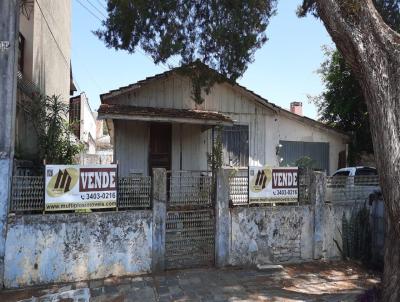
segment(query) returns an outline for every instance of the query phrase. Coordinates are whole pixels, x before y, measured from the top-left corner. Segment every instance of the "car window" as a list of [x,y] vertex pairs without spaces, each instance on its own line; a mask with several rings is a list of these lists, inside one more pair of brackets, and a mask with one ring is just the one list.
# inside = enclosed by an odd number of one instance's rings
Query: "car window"
[[333,174],[335,175],[332,176],[349,176],[350,172],[351,171],[339,171]]
[[369,176],[369,175],[373,176],[377,175],[377,171],[376,169],[368,168],[359,168],[361,169],[357,169],[355,175],[358,176]]

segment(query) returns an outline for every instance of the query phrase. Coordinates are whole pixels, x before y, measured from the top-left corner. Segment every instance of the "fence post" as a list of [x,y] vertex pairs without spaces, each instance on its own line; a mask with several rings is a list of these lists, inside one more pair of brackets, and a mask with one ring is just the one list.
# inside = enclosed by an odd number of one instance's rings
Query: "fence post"
[[153,175],[152,180],[153,184],[152,189],[153,220],[152,227],[152,272],[159,272],[164,271],[165,267],[165,240],[166,218],[167,189],[166,187],[167,181],[166,170],[162,168],[154,168],[153,171]]
[[230,212],[229,205],[229,182],[228,171],[221,169],[217,171],[216,186],[216,205],[215,209],[216,217],[215,250],[215,263],[216,267],[223,267],[229,265],[229,261],[230,243],[229,245],[231,230]]
[[326,181],[326,174],[323,172],[311,172],[311,178],[310,195],[311,203],[314,207],[314,229],[313,252],[313,256],[314,260],[323,258],[323,240],[324,242],[323,230],[324,226],[323,215],[325,201]]

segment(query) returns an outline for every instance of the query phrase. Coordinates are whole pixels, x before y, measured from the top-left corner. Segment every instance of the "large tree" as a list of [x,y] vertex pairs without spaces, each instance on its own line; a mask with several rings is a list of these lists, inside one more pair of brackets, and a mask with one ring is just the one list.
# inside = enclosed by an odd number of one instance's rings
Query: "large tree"
[[[400,35],[384,22],[381,15],[376,9],[372,0],[304,0],[300,14],[310,11],[321,19],[339,50],[356,75],[366,101],[370,119],[372,137],[385,203],[388,226],[385,251],[384,290],[383,301],[400,301],[400,131]],[[98,36],[105,41],[108,46],[133,52],[138,45],[154,57],[155,62],[165,61],[172,56],[180,56],[183,63],[198,58],[216,68],[231,79],[235,79],[245,71],[247,64],[251,62],[254,53],[266,40],[264,33],[270,16],[274,13],[275,0],[205,0],[201,1],[191,0],[162,1],[150,0],[132,0],[128,1],[108,0],[108,18],[103,29],[97,32]],[[398,5],[398,1],[378,0],[391,5]]]
[[[320,120],[325,123],[331,126],[347,132],[352,133],[352,140],[350,144],[349,161],[351,165],[358,164],[363,153],[373,153],[372,137],[370,130],[369,119],[367,107],[361,87],[354,73],[339,51],[326,48],[325,50],[327,58],[322,64],[319,73],[325,84],[325,89],[321,95],[312,98],[318,108]],[[400,32],[400,0],[374,0],[377,10],[379,11],[385,22],[398,32]],[[301,9],[299,13],[305,13]]]
[[325,85],[325,89],[322,94],[311,98],[318,108],[319,120],[330,126],[347,132],[352,134],[352,139],[350,144],[348,161],[350,165],[356,165],[359,161],[361,156],[364,152],[369,154],[373,152],[372,139],[370,129],[368,112],[366,103],[359,83],[351,69],[345,61],[342,55],[336,50],[326,49],[327,60],[322,63],[319,73]]
[[385,23],[371,0],[314,0],[311,7],[322,20],[340,52],[351,67],[358,80],[367,104],[369,114],[373,144],[382,189],[385,202],[385,210],[387,218],[387,227],[385,249],[385,261],[383,284],[383,301],[400,301],[400,169],[400,35]]

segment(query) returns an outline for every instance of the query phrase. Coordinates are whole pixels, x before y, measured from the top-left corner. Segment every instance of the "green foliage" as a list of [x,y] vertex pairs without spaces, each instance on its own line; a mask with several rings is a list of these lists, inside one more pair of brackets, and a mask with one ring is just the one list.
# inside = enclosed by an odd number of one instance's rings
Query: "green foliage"
[[319,97],[312,98],[318,109],[320,120],[330,126],[353,134],[353,138],[350,144],[350,149],[349,160],[351,164],[355,163],[362,152],[373,153],[372,137],[371,136],[368,111],[362,90],[350,67],[346,63],[341,54],[337,51],[332,51],[326,50],[327,60],[323,63],[319,72],[325,85],[325,90]]
[[307,156],[304,156],[300,158],[295,161],[294,166],[304,169],[312,169],[316,168],[316,161],[311,158]]
[[400,0],[374,0],[374,3],[377,9],[380,13],[385,22],[394,30],[398,32],[400,32]]
[[372,240],[371,230],[369,220],[370,213],[368,208],[364,204],[363,208],[357,211],[353,210],[349,219],[347,219],[345,213],[343,213],[342,220],[342,229],[339,233],[343,242],[341,246],[336,239],[333,239],[344,260],[349,259],[360,260],[366,264],[370,264],[372,260],[372,252],[371,248]]
[[[265,32],[270,18],[275,14],[276,0],[225,0],[219,1],[205,0],[201,1],[189,0],[168,1],[142,0],[123,1],[119,0],[108,0],[108,17],[101,28],[94,33],[109,47],[126,50],[132,54],[139,47],[152,57],[155,63],[166,63],[169,59],[179,58],[182,65],[189,64],[198,59],[231,80],[235,80],[242,75],[253,60],[255,51],[261,47],[267,40]],[[198,97],[199,89],[194,89],[193,94],[196,101],[201,102],[201,97]],[[201,87],[209,88],[211,83],[204,83],[200,80],[197,85]]]
[[75,142],[75,138],[72,134],[71,127],[66,120],[68,113],[68,105],[61,101],[59,96],[52,95],[54,96],[37,96],[31,101],[25,104],[28,115],[35,129],[37,135],[39,148],[39,160],[41,161],[46,160],[46,163],[51,164],[70,164],[74,162],[76,155],[82,151],[83,147],[80,143]]
[[216,171],[222,167],[223,163],[223,150],[222,135],[222,131],[221,127],[217,127],[216,126],[215,131],[217,135],[214,142],[211,153],[207,153],[207,161],[209,166],[213,172]]

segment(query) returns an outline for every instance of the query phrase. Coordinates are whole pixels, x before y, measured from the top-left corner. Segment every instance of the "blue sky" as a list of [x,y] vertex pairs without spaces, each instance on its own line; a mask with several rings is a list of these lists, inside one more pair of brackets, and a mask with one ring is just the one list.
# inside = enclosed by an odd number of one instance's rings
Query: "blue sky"
[[[267,30],[269,41],[260,49],[256,52],[255,59],[243,76],[237,82],[283,108],[288,108],[291,101],[303,101],[304,113],[307,117],[316,118],[317,114],[315,106],[308,101],[307,95],[316,95],[321,93],[324,88],[319,76],[316,72],[324,58],[321,46],[333,44],[322,23],[318,20],[311,16],[300,19],[295,15],[295,10],[302,0],[279,0],[277,15],[273,17]],[[143,79],[148,76],[165,71],[166,67],[162,65],[155,65],[149,57],[138,51],[132,55],[125,52],[106,48],[103,42],[93,35],[91,31],[100,28],[100,21],[81,5],[79,1],[100,18],[104,18],[100,13],[107,14],[100,4],[104,0],[89,0],[72,0],[73,9],[72,24],[72,62],[74,78],[80,91],[84,91],[89,98],[92,110],[96,110],[100,104],[99,94]],[[91,3],[96,6],[97,10],[89,4]]]

